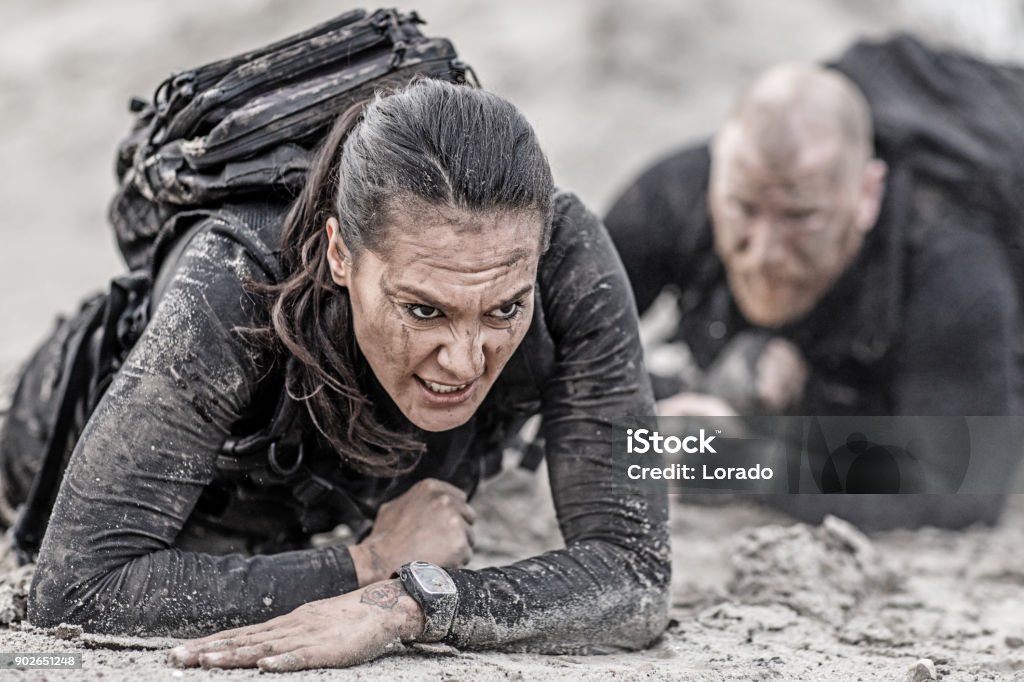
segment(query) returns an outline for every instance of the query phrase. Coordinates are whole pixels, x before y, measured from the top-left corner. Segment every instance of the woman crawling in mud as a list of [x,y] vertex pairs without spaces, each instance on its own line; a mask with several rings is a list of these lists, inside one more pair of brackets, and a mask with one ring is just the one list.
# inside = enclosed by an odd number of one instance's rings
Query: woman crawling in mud
[[[346,111],[326,136],[301,194],[279,220],[248,218],[252,240],[230,239],[217,218],[204,219],[184,236],[157,282],[160,305],[77,441],[40,551],[29,606],[29,620],[40,627],[75,622],[89,631],[143,635],[206,636],[171,651],[179,666],[252,667],[275,671],[357,664],[414,642],[439,642],[462,648],[599,651],[645,647],[666,624],[669,559],[665,501],[611,467],[611,420],[653,413],[628,282],[602,225],[573,195],[554,190],[549,168],[532,128],[511,104],[480,89],[426,79]],[[474,513],[466,500],[490,466],[485,455],[533,413],[542,414],[548,473],[566,548],[501,568],[463,569],[472,554]],[[248,467],[241,445],[232,460],[222,445],[273,414],[283,392],[296,404],[291,453],[234,477],[230,471]],[[354,509],[372,521],[355,545],[312,549],[310,535],[352,518]],[[296,483],[287,476],[300,459],[308,474]]]

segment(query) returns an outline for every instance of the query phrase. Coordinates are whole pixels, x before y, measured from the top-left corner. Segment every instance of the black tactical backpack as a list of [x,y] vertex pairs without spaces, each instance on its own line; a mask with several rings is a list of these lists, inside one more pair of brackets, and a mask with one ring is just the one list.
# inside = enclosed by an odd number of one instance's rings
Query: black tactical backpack
[[[172,75],[157,88],[151,101],[132,98],[130,108],[135,115],[133,129],[118,148],[116,170],[119,186],[108,213],[129,273],[112,281],[108,292],[88,299],[77,314],[61,321],[24,367],[0,434],[0,493],[18,512],[10,535],[21,562],[32,561],[40,545],[63,473],[80,433],[127,354],[145,329],[152,308],[154,284],[163,262],[188,229],[204,217],[218,216],[216,229],[249,247],[254,236],[229,208],[250,202],[286,204],[300,189],[317,144],[339,113],[380,89],[406,84],[418,76],[464,83],[471,69],[459,61],[449,40],[425,37],[419,30],[420,18],[414,13],[354,10],[313,28],[263,48]],[[282,400],[266,430],[225,444],[227,455],[280,464],[288,475],[299,472],[293,457],[286,462],[278,447],[294,411]],[[310,500],[337,492],[306,477],[292,482]],[[264,265],[273,274],[273,262]]]
[[[891,182],[926,183],[945,196],[950,205],[974,219],[963,221],[966,229],[976,229],[998,240],[1023,302],[1024,298],[1024,109],[1024,67],[987,62],[956,51],[935,49],[904,33],[886,40],[857,42],[830,65],[854,81],[865,94],[872,113],[878,154],[897,166],[902,178],[890,178]],[[907,234],[907,238],[929,238],[928,234]]]

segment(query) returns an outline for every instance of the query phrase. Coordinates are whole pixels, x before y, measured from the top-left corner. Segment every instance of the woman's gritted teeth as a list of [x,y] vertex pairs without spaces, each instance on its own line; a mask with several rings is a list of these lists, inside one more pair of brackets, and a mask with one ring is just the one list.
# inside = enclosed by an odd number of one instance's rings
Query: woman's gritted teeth
[[455,386],[448,385],[432,382],[423,378],[423,383],[430,389],[439,393],[452,393],[463,389],[469,384],[463,384]]
[[476,379],[466,383],[456,385],[436,382],[428,380],[415,374],[417,380],[426,391],[428,395],[436,401],[442,401],[447,403],[460,402],[469,397],[470,394],[477,383]]

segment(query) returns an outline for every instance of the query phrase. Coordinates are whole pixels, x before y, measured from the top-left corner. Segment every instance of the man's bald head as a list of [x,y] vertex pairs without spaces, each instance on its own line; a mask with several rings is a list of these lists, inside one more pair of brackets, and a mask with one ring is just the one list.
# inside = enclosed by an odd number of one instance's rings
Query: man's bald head
[[871,117],[865,99],[856,86],[837,72],[814,66],[785,64],[767,71],[743,92],[712,146],[709,200],[716,249],[725,266],[733,296],[747,320],[764,327],[778,327],[805,316],[823,297],[860,250],[879,213],[886,169],[884,162],[873,158]]
[[855,84],[837,71],[808,64],[783,64],[765,71],[738,98],[722,130],[722,135],[734,132],[741,134],[746,143],[756,146],[766,165],[784,168],[794,165],[803,154],[816,151],[839,153],[843,159],[859,165],[873,156],[873,134],[870,111],[863,95]]

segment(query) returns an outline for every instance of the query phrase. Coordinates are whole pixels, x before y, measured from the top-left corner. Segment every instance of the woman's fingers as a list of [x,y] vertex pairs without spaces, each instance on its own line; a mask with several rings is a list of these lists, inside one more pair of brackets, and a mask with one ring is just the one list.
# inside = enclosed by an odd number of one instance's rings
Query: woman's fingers
[[318,644],[314,645],[308,644],[308,638],[299,637],[264,643],[221,652],[205,653],[199,658],[203,668],[258,668],[265,673],[285,673],[313,668],[343,668],[365,662],[384,654],[396,652],[404,648],[398,640],[385,644],[382,650],[344,650],[335,645]]
[[204,668],[238,668],[255,667],[260,659],[286,654],[301,648],[304,640],[300,638],[288,637],[284,638],[266,641],[256,644],[223,651],[204,653],[199,656],[199,663]]
[[406,649],[399,640],[395,640],[373,650],[339,651],[338,647],[323,645],[313,645],[300,648],[280,654],[259,659],[257,664],[262,672],[289,672],[313,668],[332,668],[347,667],[378,658],[379,656],[397,653]]
[[168,653],[168,662],[178,667],[195,667],[200,665],[199,657],[208,652],[226,651],[236,648],[240,639],[247,635],[237,635],[233,637],[225,637],[221,635],[228,633],[222,633],[212,637],[194,641],[171,649]]
[[265,629],[268,623],[262,623],[254,625],[246,626],[218,632],[205,637],[194,639],[181,646],[190,647],[204,646],[210,643],[227,641],[237,636],[242,636],[251,632]]
[[235,628],[218,632],[205,637],[194,639],[180,646],[187,647],[197,647],[204,646],[213,642],[222,642],[257,633],[272,630],[289,621],[291,614],[285,614],[264,622]]
[[319,646],[310,646],[272,656],[260,658],[257,663],[260,670],[264,672],[290,672],[312,668],[333,667],[339,667],[338,663],[330,660],[337,657],[337,652],[327,647]]
[[351,553],[361,585],[386,577],[406,563],[413,560],[427,560],[439,565],[452,567],[465,564],[471,552],[473,537],[466,529],[476,521],[476,512],[466,503],[466,493],[449,483],[434,479],[424,479],[390,502],[387,508],[381,507],[371,534]]
[[195,667],[199,665],[199,656],[206,651],[212,651],[222,649],[231,645],[232,639],[217,639],[205,643],[193,642],[173,648],[168,652],[167,659],[170,664],[179,667]]
[[277,619],[265,623],[226,631],[195,640],[171,649],[168,653],[168,661],[173,665],[180,667],[195,667],[201,665],[200,657],[205,654],[224,652],[257,645],[267,641],[278,640],[292,635],[296,629],[289,621],[274,624]]
[[425,479],[429,482],[429,489],[434,493],[448,495],[459,501],[464,502],[468,499],[466,492],[452,484],[438,479]]
[[[371,660],[385,654],[403,651],[404,647],[397,633],[403,631],[409,615],[402,610],[381,609],[378,605],[364,600],[366,589],[310,603],[296,609],[286,618],[275,618],[273,627],[258,628],[254,627],[230,631],[231,637],[215,636],[191,643],[193,649],[179,647],[174,653],[184,650],[187,660],[204,668],[258,668],[270,672],[276,672],[325,667],[345,667]],[[393,586],[400,590],[396,581]]]

